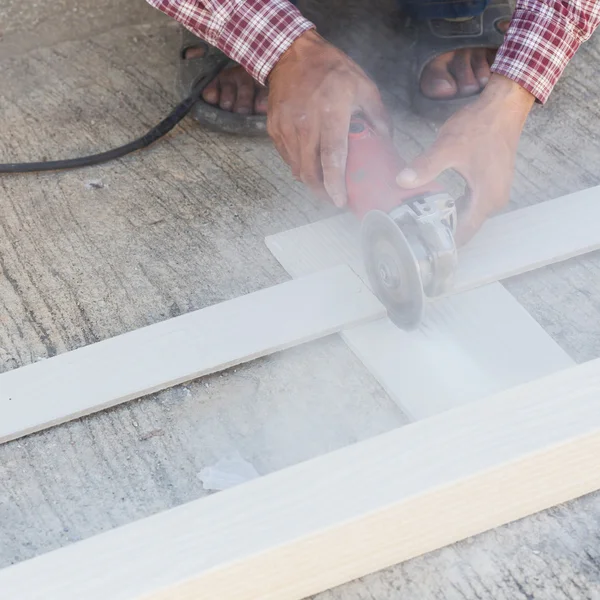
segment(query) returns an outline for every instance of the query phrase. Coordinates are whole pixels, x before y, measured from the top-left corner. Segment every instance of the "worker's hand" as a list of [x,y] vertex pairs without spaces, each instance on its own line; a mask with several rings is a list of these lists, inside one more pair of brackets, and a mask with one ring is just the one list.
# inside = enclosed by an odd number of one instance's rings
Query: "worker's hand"
[[297,39],[276,64],[269,77],[268,131],[278,151],[291,168],[294,175],[319,196],[328,196],[339,208],[346,203],[345,177],[349,128],[352,114],[360,111],[380,135],[389,137],[391,129],[388,116],[376,86],[348,56],[324,40],[314,31],[308,31]]
[[469,203],[463,214],[459,215],[456,238],[458,244],[463,244],[470,240],[488,217],[508,204],[518,142],[527,117],[534,102],[534,97],[516,83],[499,75],[494,74],[479,98],[452,116],[441,128],[437,139],[431,148],[419,157],[406,169],[399,174],[397,182],[402,188],[415,188],[431,182],[447,169],[453,169],[465,179],[469,189]]

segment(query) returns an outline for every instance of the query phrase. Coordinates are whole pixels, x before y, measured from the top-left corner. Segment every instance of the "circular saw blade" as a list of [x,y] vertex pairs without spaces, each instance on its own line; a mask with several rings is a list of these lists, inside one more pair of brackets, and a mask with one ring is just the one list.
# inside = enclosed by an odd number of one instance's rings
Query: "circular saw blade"
[[375,210],[368,212],[363,221],[361,231],[362,252],[369,280],[373,290],[388,311],[389,317],[397,326],[407,330],[414,329],[420,322],[423,312],[425,300],[421,275],[418,262],[407,239],[393,219],[382,211]]

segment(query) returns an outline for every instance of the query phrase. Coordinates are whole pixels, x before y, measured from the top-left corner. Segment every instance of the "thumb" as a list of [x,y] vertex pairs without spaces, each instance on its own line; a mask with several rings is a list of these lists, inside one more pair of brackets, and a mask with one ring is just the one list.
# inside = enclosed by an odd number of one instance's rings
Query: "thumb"
[[454,163],[451,152],[442,144],[436,143],[430,149],[419,156],[399,173],[396,180],[397,184],[401,187],[409,189],[419,188],[432,182],[444,171],[453,167]]

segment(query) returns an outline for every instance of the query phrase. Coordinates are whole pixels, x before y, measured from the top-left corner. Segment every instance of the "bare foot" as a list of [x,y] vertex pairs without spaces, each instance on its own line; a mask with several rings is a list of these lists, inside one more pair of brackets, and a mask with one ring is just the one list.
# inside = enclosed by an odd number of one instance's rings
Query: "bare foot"
[[[203,93],[203,98],[208,104],[217,105],[223,110],[243,114],[266,114],[268,103],[266,87],[260,86],[241,66],[224,69],[206,88]],[[189,59],[202,57],[205,51],[202,47],[188,48],[185,57]]]
[[[490,69],[495,57],[495,50],[478,48],[474,49],[461,49],[454,52],[449,52],[441,55],[432,60],[424,69],[420,84],[424,95],[433,99],[447,99],[455,97],[465,97],[478,94],[485,86],[489,80],[491,73]],[[504,34],[508,28],[509,20],[497,25]]]

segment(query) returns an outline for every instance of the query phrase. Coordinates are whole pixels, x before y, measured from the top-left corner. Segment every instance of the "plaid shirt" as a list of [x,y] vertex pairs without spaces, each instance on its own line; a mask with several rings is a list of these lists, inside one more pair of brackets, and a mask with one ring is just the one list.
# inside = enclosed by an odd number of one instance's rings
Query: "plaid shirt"
[[[271,70],[279,58],[297,37],[314,26],[287,0],[147,0],[150,4],[177,20],[200,38],[217,47],[242,66],[258,81],[264,84]],[[532,93],[540,102],[544,103],[570,60],[582,43],[589,38],[600,22],[600,0],[516,0],[516,8],[504,43],[498,52],[491,70],[513,80]]]
[[600,0],[517,0],[510,26],[503,43],[496,56],[492,71],[505,76],[515,81],[534,95],[539,102],[544,103],[569,62],[581,44],[589,38],[600,23]]
[[287,0],[147,0],[151,5],[172,17],[200,38],[216,47],[247,70],[258,81],[264,85],[270,72],[280,57],[301,34],[315,26],[304,18],[295,6]]

